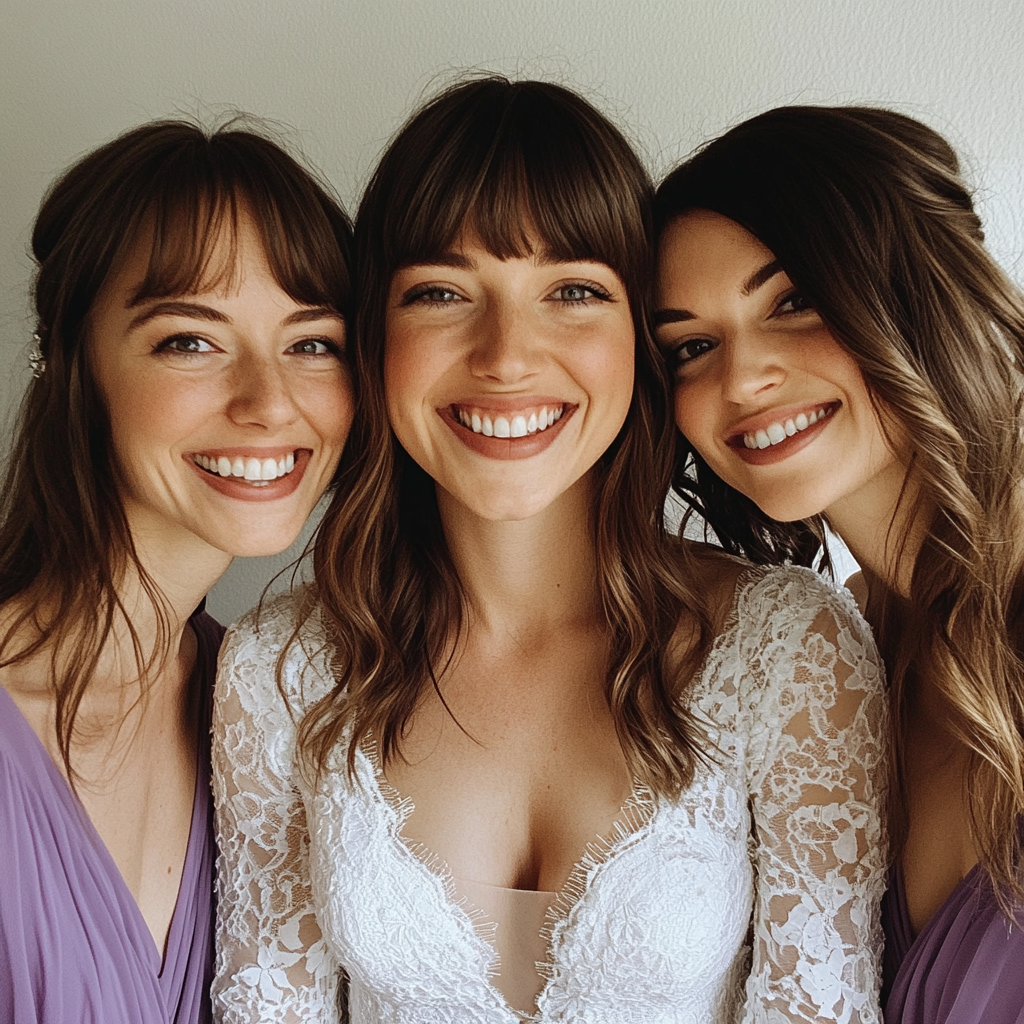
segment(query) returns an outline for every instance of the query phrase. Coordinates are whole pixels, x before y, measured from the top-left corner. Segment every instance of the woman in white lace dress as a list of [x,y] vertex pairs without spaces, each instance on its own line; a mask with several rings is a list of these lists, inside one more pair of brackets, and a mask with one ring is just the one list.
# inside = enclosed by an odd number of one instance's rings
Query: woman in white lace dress
[[853,604],[803,569],[760,570],[699,548],[682,549],[661,526],[673,448],[667,380],[647,323],[650,246],[650,182],[622,135],[585,101],[558,86],[487,78],[454,87],[416,113],[388,149],[370,184],[356,224],[361,294],[354,359],[359,407],[337,494],[316,540],[316,587],[278,601],[231,632],[222,657],[214,737],[221,866],[215,1011],[223,1021],[484,1022],[603,1022],[877,1021],[878,906],[885,860],[879,821],[883,703],[875,647]]

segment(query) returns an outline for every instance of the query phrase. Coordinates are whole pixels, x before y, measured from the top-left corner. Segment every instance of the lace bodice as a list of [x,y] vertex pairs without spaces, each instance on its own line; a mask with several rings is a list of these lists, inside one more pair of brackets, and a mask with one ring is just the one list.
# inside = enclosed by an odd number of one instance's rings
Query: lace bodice
[[[717,750],[679,802],[656,802],[638,785],[613,840],[589,848],[549,913],[545,978],[534,1019],[555,1024],[767,1024],[809,1020],[862,1024],[878,1020],[879,917],[885,855],[879,815],[885,708],[877,656],[869,631],[845,592],[837,593],[808,570],[788,568],[747,571],[737,587],[732,613],[688,696]],[[349,975],[352,1024],[510,1024],[522,1020],[492,985],[494,925],[456,892],[443,867],[406,845],[399,833],[411,807],[388,793],[372,750],[358,752],[356,785],[344,773],[344,750],[314,788],[296,768],[296,727],[276,686],[275,665],[294,628],[294,605],[286,598],[234,628],[222,653],[214,726],[215,793],[220,851],[216,1017],[226,1022],[335,1021],[339,964]],[[285,657],[283,683],[297,714],[333,686],[322,634],[312,619]]]

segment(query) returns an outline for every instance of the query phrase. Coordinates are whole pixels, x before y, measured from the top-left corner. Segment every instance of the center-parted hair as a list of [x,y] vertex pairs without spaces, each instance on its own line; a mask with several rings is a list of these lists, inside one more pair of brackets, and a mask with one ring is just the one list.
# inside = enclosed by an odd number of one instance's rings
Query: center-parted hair
[[[903,767],[905,733],[917,694],[925,687],[938,696],[946,726],[969,752],[965,791],[979,853],[1001,897],[1023,898],[1018,820],[1024,813],[1024,543],[1021,509],[1024,298],[985,249],[981,225],[952,147],[927,125],[890,110],[856,107],[782,107],[752,118],[713,141],[669,175],[656,193],[657,230],[690,208],[710,209],[737,222],[765,245],[859,366],[892,447],[909,465],[918,497],[902,499],[909,519],[928,522],[928,533],[914,563],[907,599],[889,593],[876,629],[888,671],[896,726],[896,765]],[[726,548],[764,564],[792,559],[809,565],[821,547],[823,520],[779,524],[716,476],[686,439],[681,437],[675,472],[675,490],[707,519]],[[897,790],[892,831],[898,842],[905,828],[906,793]],[[902,559],[904,537],[889,536],[890,550]]]
[[710,643],[710,628],[697,598],[686,591],[662,529],[662,506],[669,483],[674,442],[666,372],[650,333],[648,315],[652,262],[651,187],[647,174],[621,132],[576,93],[552,84],[490,77],[455,85],[417,111],[389,145],[367,188],[355,225],[359,298],[353,352],[358,409],[339,472],[339,488],[320,528],[314,555],[317,594],[328,628],[338,686],[303,719],[299,742],[317,770],[344,737],[351,772],[357,747],[372,734],[385,761],[399,754],[403,732],[426,687],[443,689],[444,659],[464,626],[464,595],[443,537],[433,481],[399,445],[388,423],[384,387],[387,302],[395,271],[449,251],[470,232],[498,259],[529,256],[534,245],[556,260],[594,260],[611,266],[625,284],[636,336],[635,388],[625,425],[596,468],[592,519],[578,526],[593,533],[603,605],[611,641],[606,691],[629,767],[658,793],[676,793],[692,776],[696,733],[661,662],[683,608],[690,608],[698,625],[694,664]]

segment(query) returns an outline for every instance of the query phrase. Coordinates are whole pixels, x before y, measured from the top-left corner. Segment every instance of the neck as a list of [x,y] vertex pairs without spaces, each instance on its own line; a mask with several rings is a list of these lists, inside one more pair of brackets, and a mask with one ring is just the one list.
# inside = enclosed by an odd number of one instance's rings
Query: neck
[[[181,681],[189,674],[194,647],[191,636],[185,634],[188,619],[230,562],[231,557],[196,540],[193,544],[176,543],[155,532],[133,528],[133,540],[138,558],[159,598],[156,608],[134,563],[129,563],[116,589],[124,614],[116,614],[89,685],[88,704],[130,706],[141,691],[137,651],[150,666],[148,683],[159,687],[163,681]],[[0,637],[4,632],[4,622],[10,627],[23,609],[30,606],[36,609],[32,618],[11,637],[11,654],[32,644],[57,613],[46,593],[28,592],[10,601],[0,612]],[[9,667],[4,686],[41,697],[52,692],[53,650],[48,644],[30,658]],[[58,652],[57,673],[63,672],[60,661],[62,654]]]
[[592,486],[589,473],[537,515],[521,521],[495,521],[479,518],[438,487],[438,500],[446,540],[476,628],[520,638],[536,631],[557,631],[567,623],[592,625],[603,621],[596,583],[597,572],[592,527]]
[[914,564],[927,533],[931,510],[921,509],[914,515],[919,497],[919,488],[905,465],[895,462],[857,492],[844,498],[825,511],[830,526],[844,541],[863,571],[870,601],[881,585],[903,597],[908,596]]

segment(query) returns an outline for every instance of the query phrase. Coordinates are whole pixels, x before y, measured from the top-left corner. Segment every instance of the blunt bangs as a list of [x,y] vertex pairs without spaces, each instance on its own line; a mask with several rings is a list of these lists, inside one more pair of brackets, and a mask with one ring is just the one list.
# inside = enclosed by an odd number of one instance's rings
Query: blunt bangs
[[151,198],[137,218],[131,244],[140,244],[149,234],[150,250],[147,272],[134,297],[135,301],[201,291],[231,282],[237,273],[237,235],[240,223],[248,219],[256,230],[275,281],[296,302],[313,306],[325,306],[347,315],[351,302],[351,284],[344,256],[348,225],[340,210],[328,207],[297,165],[271,144],[247,134],[241,137],[226,133],[168,153],[160,163],[147,191]]
[[646,173],[622,136],[587,104],[565,89],[545,83],[490,80],[466,87],[461,104],[453,104],[447,91],[421,111],[398,139],[374,185],[388,198],[382,217],[380,241],[385,273],[389,276],[401,266],[430,261],[453,248],[465,233],[474,233],[489,252],[500,259],[528,256],[538,244],[546,257],[558,260],[591,260],[607,264],[623,279],[635,302],[649,260],[648,183]]

